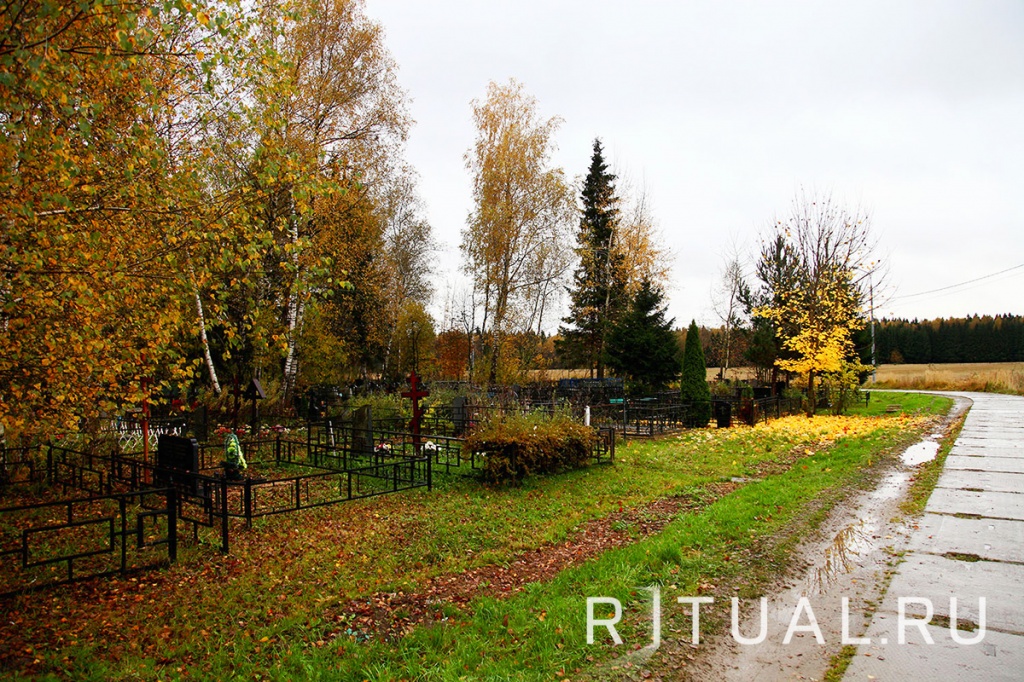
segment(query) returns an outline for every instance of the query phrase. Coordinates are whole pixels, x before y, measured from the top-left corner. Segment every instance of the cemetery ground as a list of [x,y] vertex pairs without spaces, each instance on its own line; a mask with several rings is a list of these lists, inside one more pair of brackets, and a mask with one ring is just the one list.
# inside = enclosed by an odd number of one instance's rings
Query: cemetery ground
[[[437,476],[433,492],[424,489],[255,520],[253,528],[232,531],[231,554],[221,554],[212,530],[197,544],[182,543],[174,566],[115,578],[86,581],[2,599],[0,630],[0,675],[16,678],[96,680],[141,679],[602,679],[615,661],[650,642],[648,585],[661,584],[666,606],[680,596],[756,597],[785,573],[797,544],[852,492],[869,487],[892,460],[950,407],[946,397],[873,393],[871,404],[849,416],[787,417],[752,427],[694,429],[654,440],[635,440],[618,447],[615,464],[526,479],[520,486],[494,488],[461,476]],[[617,628],[626,645],[586,644],[586,597],[618,597],[626,614]],[[925,498],[935,480],[922,472],[911,491],[913,499]],[[729,624],[711,616],[701,631],[706,635]]]

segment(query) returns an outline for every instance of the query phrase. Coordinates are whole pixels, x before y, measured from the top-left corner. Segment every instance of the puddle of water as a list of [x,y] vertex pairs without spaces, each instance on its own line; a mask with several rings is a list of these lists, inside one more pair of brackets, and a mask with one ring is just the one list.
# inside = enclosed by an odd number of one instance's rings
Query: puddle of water
[[857,557],[872,547],[873,533],[878,528],[873,518],[865,518],[842,529],[835,537],[831,545],[824,551],[824,562],[813,568],[807,580],[814,591],[821,592],[834,583],[843,575],[857,568]]
[[933,460],[937,454],[939,449],[939,443],[931,441],[922,441],[908,448],[901,455],[901,459],[904,464],[910,466],[918,465]]
[[889,538],[880,535],[881,524],[876,514],[867,511],[878,508],[884,502],[900,498],[904,493],[910,477],[909,471],[891,471],[885,476],[880,484],[867,495],[859,510],[860,520],[850,524],[837,533],[831,544],[824,550],[824,560],[812,568],[807,576],[807,584],[813,590],[820,593],[839,581],[842,577],[858,568],[858,560],[889,544]]

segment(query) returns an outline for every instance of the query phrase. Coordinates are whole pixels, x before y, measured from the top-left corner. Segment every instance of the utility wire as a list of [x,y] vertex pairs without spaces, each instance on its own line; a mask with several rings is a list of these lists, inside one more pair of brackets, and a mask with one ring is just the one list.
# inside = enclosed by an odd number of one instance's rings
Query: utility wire
[[1024,267],[1024,263],[1014,266],[1010,268],[956,284],[946,286],[931,290],[901,296],[897,296],[889,299],[891,301],[917,297],[957,288],[1004,274]]

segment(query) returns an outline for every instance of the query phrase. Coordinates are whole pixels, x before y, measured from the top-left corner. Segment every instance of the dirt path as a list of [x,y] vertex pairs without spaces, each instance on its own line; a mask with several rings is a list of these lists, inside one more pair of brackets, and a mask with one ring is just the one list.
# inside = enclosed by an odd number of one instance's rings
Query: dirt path
[[642,507],[615,512],[606,517],[590,521],[565,542],[547,544],[520,555],[507,565],[486,565],[457,574],[440,576],[429,581],[423,590],[412,592],[382,592],[349,601],[332,615],[335,622],[344,625],[348,635],[364,638],[394,640],[408,633],[415,626],[444,619],[444,606],[463,606],[483,592],[503,599],[522,590],[530,583],[549,580],[561,571],[610,550],[658,533],[682,512],[695,512],[710,505],[739,487],[739,483],[716,483],[702,487],[699,493],[660,499]]

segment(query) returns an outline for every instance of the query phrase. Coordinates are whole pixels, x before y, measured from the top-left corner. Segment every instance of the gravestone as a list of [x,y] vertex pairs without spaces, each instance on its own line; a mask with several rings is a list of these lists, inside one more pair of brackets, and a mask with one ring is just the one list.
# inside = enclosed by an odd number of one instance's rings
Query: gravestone
[[188,492],[192,495],[198,495],[198,480],[195,475],[199,473],[199,447],[197,439],[168,435],[160,435],[158,439],[157,456],[157,468],[154,478],[157,485],[171,485]]
[[453,399],[452,406],[452,417],[454,428],[454,432],[455,436],[460,436],[464,434],[466,428],[467,414],[467,398],[463,396],[458,396]]
[[352,445],[353,453],[372,456],[374,452],[374,445],[371,406],[367,405],[353,411],[352,420]]

